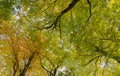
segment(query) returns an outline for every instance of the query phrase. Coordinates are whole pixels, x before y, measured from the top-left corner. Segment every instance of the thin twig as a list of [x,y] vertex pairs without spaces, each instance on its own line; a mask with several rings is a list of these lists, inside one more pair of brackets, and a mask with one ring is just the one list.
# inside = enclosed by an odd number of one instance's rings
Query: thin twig
[[89,14],[90,14],[87,20],[86,19],[86,24],[90,19],[92,14],[91,9],[91,4],[90,0],[87,0],[87,2],[89,5]]
[[85,64],[81,66],[86,66],[87,65],[97,58],[98,58],[102,55],[98,55],[100,56],[97,56],[89,60],[86,64]]

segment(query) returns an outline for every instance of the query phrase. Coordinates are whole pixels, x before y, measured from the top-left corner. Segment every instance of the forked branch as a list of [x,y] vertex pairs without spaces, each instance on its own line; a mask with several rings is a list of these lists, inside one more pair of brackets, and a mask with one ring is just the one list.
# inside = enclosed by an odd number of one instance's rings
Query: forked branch
[[72,1],[68,6],[67,8],[66,8],[62,11],[61,12],[55,19],[53,23],[49,26],[41,28],[37,27],[34,27],[40,30],[52,28],[52,29],[56,29],[57,26],[61,17],[62,16],[73,8],[80,0],[72,0]]

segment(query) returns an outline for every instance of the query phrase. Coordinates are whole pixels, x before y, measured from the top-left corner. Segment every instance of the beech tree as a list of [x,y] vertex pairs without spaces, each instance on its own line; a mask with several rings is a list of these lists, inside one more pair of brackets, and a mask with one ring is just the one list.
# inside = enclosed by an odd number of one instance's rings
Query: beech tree
[[1,60],[0,67],[0,75],[3,76],[34,76],[32,75],[39,76],[95,76],[119,76],[120,64],[120,36],[119,13],[120,1],[116,0],[1,0],[0,3],[0,62]]

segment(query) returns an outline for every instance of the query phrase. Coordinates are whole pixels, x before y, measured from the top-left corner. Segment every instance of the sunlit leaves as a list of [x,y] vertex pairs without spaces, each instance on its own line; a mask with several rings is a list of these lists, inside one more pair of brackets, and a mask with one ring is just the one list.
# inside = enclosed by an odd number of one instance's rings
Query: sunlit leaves
[[[91,15],[90,19],[86,22],[90,14],[89,8],[90,6],[87,2],[87,0],[79,0],[77,4],[66,12],[61,14],[67,7],[70,7],[70,3],[75,0],[11,0],[1,0],[0,3],[0,58],[1,64],[0,68],[2,68],[0,72],[2,76],[3,75],[12,75],[15,73],[16,76],[20,74],[25,72],[26,76],[32,75],[39,76],[51,75],[56,74],[69,76],[76,75],[80,75],[85,76],[89,75],[92,76],[97,75],[102,76],[108,76],[119,75],[119,71],[120,55],[120,25],[119,27],[120,21],[119,15],[120,9],[120,1],[116,0],[90,0],[91,2]],[[44,27],[48,27],[49,28],[40,29]]]

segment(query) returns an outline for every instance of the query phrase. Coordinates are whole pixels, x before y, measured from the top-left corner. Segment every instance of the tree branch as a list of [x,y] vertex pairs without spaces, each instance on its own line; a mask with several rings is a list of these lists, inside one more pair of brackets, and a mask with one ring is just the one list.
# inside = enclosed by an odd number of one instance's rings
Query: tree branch
[[45,57],[51,64],[55,69],[55,64],[47,57]]
[[63,15],[72,9],[80,0],[74,0],[70,3],[72,4],[68,4],[70,5],[65,9],[62,11],[60,15],[62,16]]
[[56,29],[56,28],[61,17],[62,16],[73,8],[80,0],[72,0],[72,1],[67,8],[66,8],[62,11],[61,12],[55,19],[53,23],[49,26],[41,28],[37,27],[34,27],[40,30],[52,28],[52,29]]
[[90,19],[92,14],[91,9],[91,4],[90,0],[87,0],[87,2],[89,5],[89,14],[90,14],[87,20],[86,19],[86,24]]
[[117,39],[111,38],[100,38],[100,40],[109,40],[113,42],[120,42],[120,39],[115,38]]
[[63,60],[60,60],[56,67],[54,69],[53,76],[57,76],[56,75],[58,69],[62,64],[64,60],[66,55],[61,59]]
[[102,55],[99,55],[91,59],[85,64],[81,65],[84,66],[85,66],[92,62],[94,60],[100,57]]
[[112,52],[109,52],[105,51],[97,46],[95,46],[95,51],[105,56],[106,57],[107,57],[111,58],[115,60],[119,63],[120,63],[120,56],[118,55],[114,55],[110,53]]
[[35,54],[35,51],[30,57],[28,60],[27,65],[26,63],[23,69],[20,74],[20,76],[25,76],[25,74],[29,67],[30,66]]

